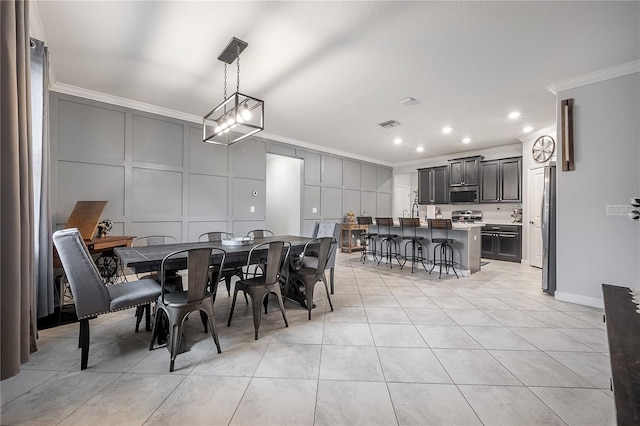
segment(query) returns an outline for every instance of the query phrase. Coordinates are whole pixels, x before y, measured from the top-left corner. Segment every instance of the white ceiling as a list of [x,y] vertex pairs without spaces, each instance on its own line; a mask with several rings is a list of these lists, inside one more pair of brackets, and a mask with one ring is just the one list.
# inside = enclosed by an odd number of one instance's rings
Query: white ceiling
[[[640,2],[395,2],[319,2],[49,1],[37,1],[43,36],[49,46],[55,86],[80,88],[141,102],[201,117],[223,100],[223,63],[216,59],[233,35],[249,43],[241,57],[240,92],[265,100],[265,131],[261,135],[313,144],[386,164],[400,164],[423,158],[517,143],[526,124],[538,129],[555,124],[555,97],[547,88],[552,83],[640,59]],[[393,119],[402,125],[388,130],[376,124]],[[398,101],[409,96],[419,99],[419,105],[405,106]],[[235,86],[235,62],[229,70],[230,93]],[[523,113],[517,121],[506,117],[512,109]],[[447,136],[440,130],[447,124],[454,130]],[[473,139],[467,146],[460,141],[466,135]],[[405,142],[397,147],[392,141],[399,136]],[[414,150],[419,144],[426,149],[421,154]]]

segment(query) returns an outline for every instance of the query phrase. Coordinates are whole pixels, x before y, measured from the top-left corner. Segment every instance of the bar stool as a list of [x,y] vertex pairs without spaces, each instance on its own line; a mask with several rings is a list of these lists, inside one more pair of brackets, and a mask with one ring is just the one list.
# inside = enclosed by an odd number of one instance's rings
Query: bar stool
[[[400,264],[398,257],[398,247],[395,239],[399,235],[391,233],[391,228],[393,225],[393,219],[389,217],[385,218],[380,218],[376,217],[376,224],[378,228],[378,237],[380,237],[380,257],[377,262],[378,266],[383,258],[387,259],[392,269],[392,263],[391,258],[395,257],[396,261]],[[387,233],[384,232],[384,227],[386,227]],[[385,251],[385,243],[386,245],[386,254]]]
[[[450,266],[458,279],[459,277],[454,267],[455,263],[453,260],[453,249],[451,244],[455,243],[455,239],[450,239],[448,236],[448,231],[452,229],[452,223],[451,219],[428,219],[428,223],[431,233],[431,239],[432,243],[436,244],[434,247],[433,266],[429,272],[430,275],[437,264],[439,267],[439,277],[440,279],[443,266],[446,270],[447,275]],[[445,230],[445,237],[433,238],[433,229]],[[439,248],[439,259],[436,255],[436,252]]]
[[364,265],[368,254],[373,255],[374,263],[377,259],[376,252],[376,240],[373,238],[379,235],[378,234],[369,232],[369,227],[373,224],[373,220],[371,216],[358,216],[357,221],[358,225],[367,225],[367,231],[360,234],[362,239],[363,247],[361,257],[360,259]]
[[[413,273],[416,262],[420,262],[427,273],[427,268],[424,262],[425,258],[423,248],[424,237],[420,236],[417,236],[417,230],[420,226],[420,218],[400,218],[401,232],[403,240],[405,240],[404,249],[404,261],[400,268],[403,268],[407,261],[411,261],[411,272]],[[408,255],[408,246],[411,245],[411,255]]]

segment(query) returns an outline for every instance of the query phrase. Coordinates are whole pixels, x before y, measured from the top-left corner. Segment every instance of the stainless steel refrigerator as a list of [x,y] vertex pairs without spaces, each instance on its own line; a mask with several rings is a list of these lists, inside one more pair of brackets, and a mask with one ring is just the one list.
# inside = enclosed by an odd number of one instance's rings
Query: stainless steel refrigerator
[[542,204],[542,212],[541,216],[542,220],[541,228],[542,232],[543,247],[542,260],[542,290],[553,296],[556,289],[556,162],[551,162],[544,169],[544,186]]

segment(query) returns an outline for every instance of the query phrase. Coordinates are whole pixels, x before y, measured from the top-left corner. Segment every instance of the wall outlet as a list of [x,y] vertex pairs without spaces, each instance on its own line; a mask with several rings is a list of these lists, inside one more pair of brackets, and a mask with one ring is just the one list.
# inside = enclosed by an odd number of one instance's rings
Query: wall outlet
[[312,213],[315,214],[317,213],[317,208],[315,207],[312,208]]
[[253,206],[250,206],[250,211],[251,213],[255,213],[255,206],[251,205]]
[[634,208],[630,205],[626,205],[622,204],[624,205],[606,205],[605,208],[605,212],[606,216],[624,216],[626,217],[633,209]]

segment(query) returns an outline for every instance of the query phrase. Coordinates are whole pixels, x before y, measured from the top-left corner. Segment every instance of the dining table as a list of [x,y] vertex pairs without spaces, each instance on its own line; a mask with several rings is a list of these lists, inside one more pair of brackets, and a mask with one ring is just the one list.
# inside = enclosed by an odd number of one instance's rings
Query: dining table
[[[167,255],[176,251],[207,246],[223,249],[225,253],[225,267],[232,265],[243,266],[247,264],[249,252],[254,245],[276,241],[288,241],[291,245],[289,256],[289,262],[301,254],[305,245],[313,238],[291,235],[277,235],[258,238],[242,243],[230,245],[219,242],[189,242],[158,245],[123,247],[114,247],[114,252],[119,258],[123,268],[127,267],[137,274],[148,272],[155,272],[159,273],[162,261]],[[172,259],[170,264],[166,265],[166,269],[175,271],[186,269],[186,253],[185,256]],[[306,298],[298,292],[297,286],[290,286],[291,290],[288,294],[283,294],[287,297],[299,303],[306,309]],[[284,291],[286,282],[282,285]],[[285,268],[286,273],[289,268]]]

